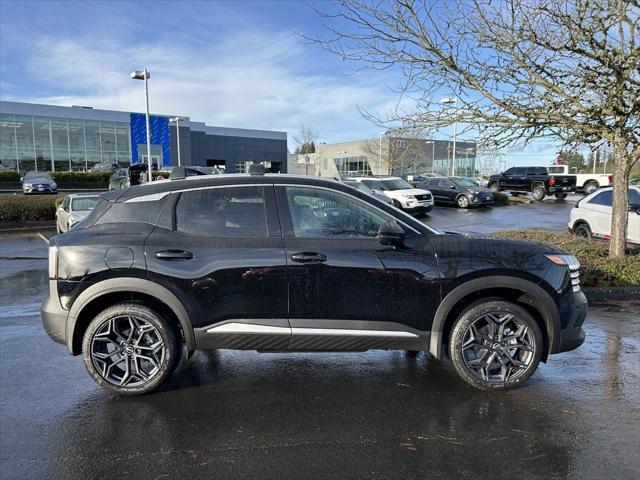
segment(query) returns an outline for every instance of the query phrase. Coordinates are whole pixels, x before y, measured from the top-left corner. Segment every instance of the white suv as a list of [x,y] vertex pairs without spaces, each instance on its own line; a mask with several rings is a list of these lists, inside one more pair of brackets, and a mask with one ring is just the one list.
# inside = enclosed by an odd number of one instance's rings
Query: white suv
[[365,185],[375,192],[390,198],[395,206],[409,213],[427,213],[433,208],[434,204],[433,197],[430,191],[422,189],[413,188],[408,182],[398,177],[356,177],[348,179],[363,183]]
[[[578,201],[570,212],[569,231],[581,237],[592,238],[609,239],[611,234],[612,206],[612,187],[598,190]],[[640,187],[629,186],[629,211],[627,239],[628,243],[640,244]]]

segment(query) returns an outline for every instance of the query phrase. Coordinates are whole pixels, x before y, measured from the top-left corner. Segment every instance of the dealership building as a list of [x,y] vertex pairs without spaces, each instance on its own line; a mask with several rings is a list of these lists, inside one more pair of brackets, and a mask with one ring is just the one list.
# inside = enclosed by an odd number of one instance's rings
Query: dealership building
[[454,144],[451,140],[433,140],[389,135],[376,138],[329,144],[321,143],[316,145],[316,152],[311,154],[288,154],[288,172],[336,178],[343,178],[347,176],[380,175],[413,175],[423,173],[433,173],[441,175],[474,176],[476,168],[476,154],[477,146],[475,142],[459,141],[455,142],[455,163],[453,158]]
[[[82,106],[69,107],[6,101],[0,101],[0,159],[2,166],[20,170],[85,171],[98,163],[118,163],[123,166],[147,161],[146,134],[146,115],[141,113],[103,110]],[[287,172],[287,132],[209,126],[204,123],[191,121],[188,117],[176,117],[172,115],[150,115],[151,158],[156,168],[178,165],[178,142],[180,146],[180,164],[219,167],[228,173],[243,173],[251,163],[261,164],[275,172]]]

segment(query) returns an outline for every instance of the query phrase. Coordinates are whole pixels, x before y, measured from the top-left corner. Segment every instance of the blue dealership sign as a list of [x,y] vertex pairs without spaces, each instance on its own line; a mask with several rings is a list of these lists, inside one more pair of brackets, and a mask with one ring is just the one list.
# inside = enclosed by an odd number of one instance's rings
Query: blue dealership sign
[[[160,145],[162,150],[162,161],[164,167],[170,165],[170,148],[169,119],[166,117],[150,115],[150,137],[152,145]],[[146,114],[130,113],[131,150],[132,154],[131,163],[133,164],[137,163],[139,158],[138,145],[146,145]],[[141,153],[146,155],[146,151]]]

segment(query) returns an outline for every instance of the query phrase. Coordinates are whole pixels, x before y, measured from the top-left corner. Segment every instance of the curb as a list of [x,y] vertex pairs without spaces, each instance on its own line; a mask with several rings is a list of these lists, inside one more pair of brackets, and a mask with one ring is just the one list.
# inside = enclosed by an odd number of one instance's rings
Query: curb
[[40,225],[35,225],[27,227],[13,228],[11,227],[7,228],[3,228],[0,224],[0,236],[13,235],[37,234],[45,230],[55,230],[56,226],[54,221],[49,222],[44,222]]
[[582,289],[589,302],[598,303],[605,302],[611,300],[640,300],[640,285],[636,286],[622,287],[588,287]]

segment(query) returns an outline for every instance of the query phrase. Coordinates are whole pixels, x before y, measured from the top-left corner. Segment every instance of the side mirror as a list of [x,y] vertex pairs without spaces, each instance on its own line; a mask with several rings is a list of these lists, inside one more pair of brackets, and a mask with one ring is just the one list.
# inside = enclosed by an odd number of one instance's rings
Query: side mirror
[[456,189],[456,186],[454,185],[450,185],[450,189]]
[[378,234],[378,237],[380,244],[385,245],[398,246],[402,246],[404,242],[405,238],[405,233],[398,223],[394,221],[389,221],[380,227]]

